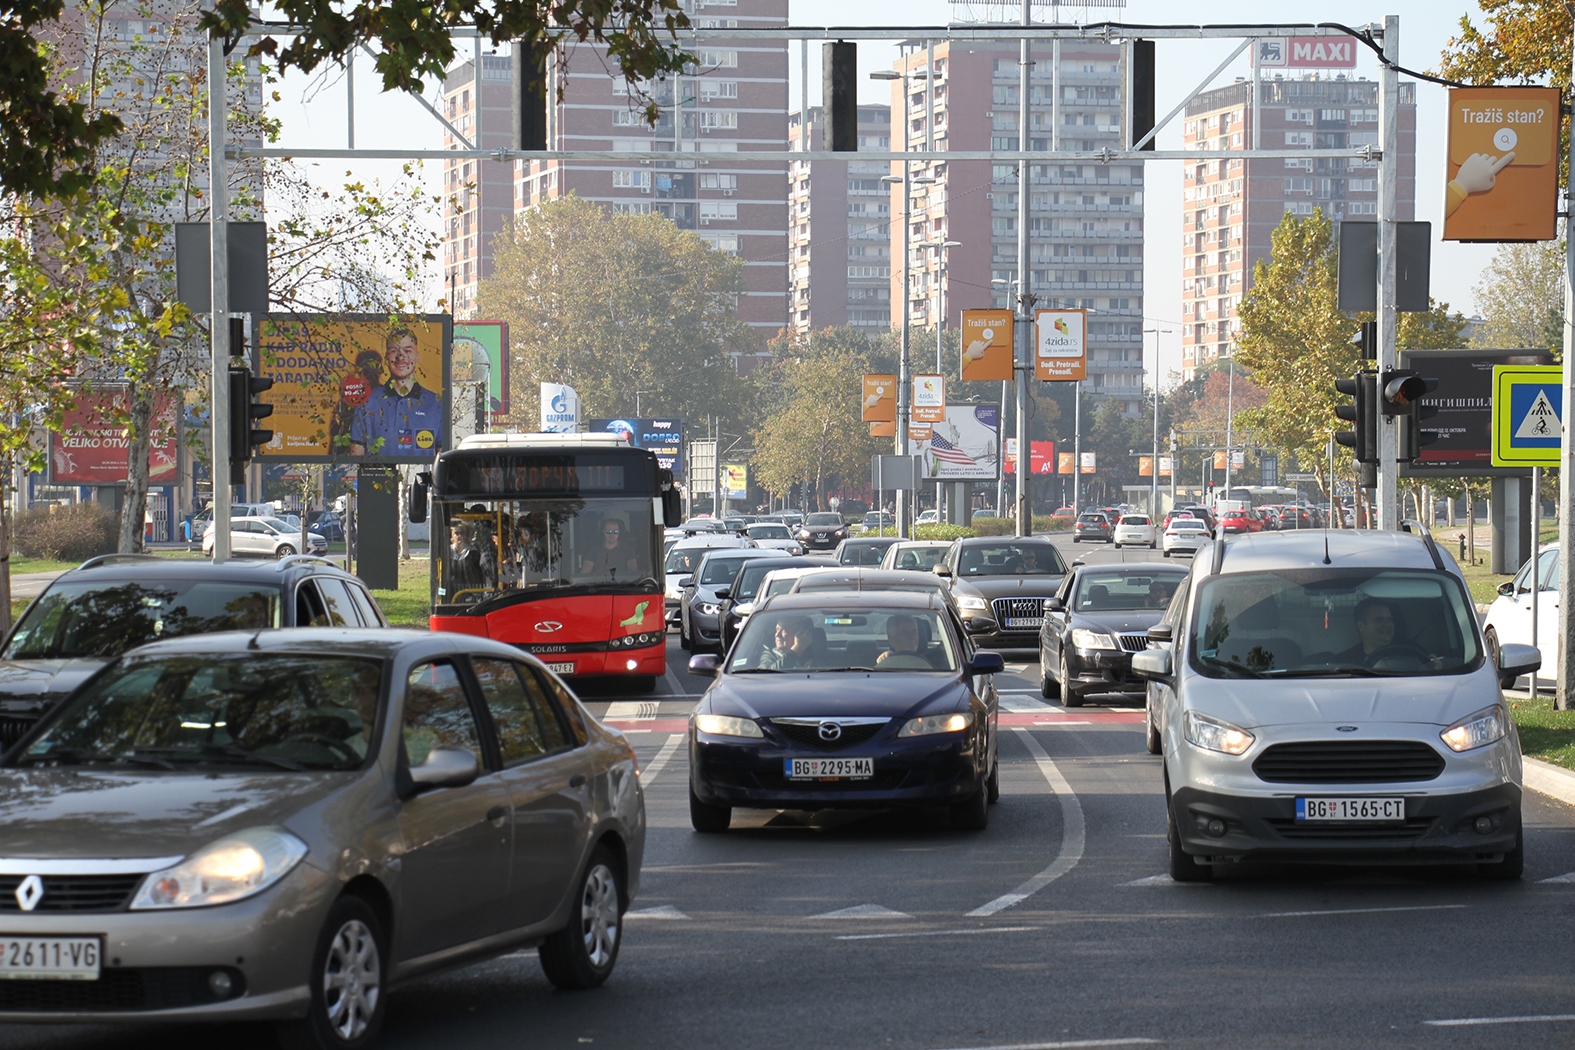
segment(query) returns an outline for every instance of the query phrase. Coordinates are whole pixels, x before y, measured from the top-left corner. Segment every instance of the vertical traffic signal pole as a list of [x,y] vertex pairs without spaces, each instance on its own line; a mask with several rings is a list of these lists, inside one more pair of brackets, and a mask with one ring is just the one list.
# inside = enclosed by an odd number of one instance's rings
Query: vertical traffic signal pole
[[[1571,440],[1570,411],[1575,402],[1575,238],[1569,237],[1570,221],[1567,217],[1565,229],[1566,251],[1563,326],[1563,437],[1560,462],[1558,532],[1561,551],[1565,552],[1559,559],[1558,642],[1558,675],[1554,683],[1555,707],[1560,710],[1575,709],[1575,657],[1575,608],[1575,561],[1569,554],[1575,550],[1575,441]],[[1575,180],[1567,180],[1564,193],[1564,215],[1569,216],[1575,209]],[[1575,173],[1575,113],[1570,117],[1569,157],[1572,166],[1566,170]],[[1575,102],[1575,53],[1572,53],[1572,88],[1568,99]]]
[[210,34],[207,76],[209,100],[209,171],[211,294],[211,386],[210,409],[212,432],[210,450],[210,473],[212,486],[213,562],[224,563],[230,556],[230,493],[229,342],[226,140],[226,59],[223,36],[216,30]]
[[[1378,348],[1378,369],[1381,374],[1397,368],[1397,288],[1399,133],[1399,18],[1391,15],[1384,19],[1383,52],[1387,61],[1382,70],[1380,96],[1380,126],[1382,153],[1379,166],[1379,280],[1377,308]],[[1398,526],[1397,515],[1398,482],[1397,461],[1397,423],[1380,414],[1378,425],[1377,520],[1379,529],[1395,530]]]
[[[1017,224],[1017,272],[1020,309],[1025,321],[1016,326],[1023,332],[1017,377],[1016,398],[1016,428],[1018,451],[1016,494],[1015,533],[1020,536],[1032,535],[1029,495],[1031,490],[1027,467],[1031,463],[1028,424],[1029,385],[1033,378],[1035,329],[1030,274],[1030,236],[1029,227],[1031,183],[1028,161],[1019,161]],[[1026,36],[1020,43],[1019,76],[1019,149],[1026,152],[1031,144],[1030,99],[1032,62],[1031,43]],[[1031,24],[1031,0],[1023,0],[1021,22],[1025,27]],[[999,469],[1004,470],[1004,455]]]

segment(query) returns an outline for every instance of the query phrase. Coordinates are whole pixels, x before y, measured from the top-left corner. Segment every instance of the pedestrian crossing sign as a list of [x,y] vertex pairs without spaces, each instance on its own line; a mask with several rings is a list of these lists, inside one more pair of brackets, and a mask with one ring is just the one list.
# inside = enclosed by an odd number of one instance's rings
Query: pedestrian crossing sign
[[1507,365],[1494,367],[1492,407],[1492,462],[1494,466],[1515,467],[1550,467],[1559,465],[1563,433],[1563,399],[1562,368],[1558,366]]

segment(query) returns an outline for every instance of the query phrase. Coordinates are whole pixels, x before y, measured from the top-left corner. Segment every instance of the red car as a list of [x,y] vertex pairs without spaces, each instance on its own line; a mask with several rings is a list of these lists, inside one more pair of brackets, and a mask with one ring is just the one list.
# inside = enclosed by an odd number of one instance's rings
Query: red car
[[1255,510],[1249,509],[1224,510],[1220,518],[1220,525],[1224,532],[1231,533],[1251,533],[1264,531],[1265,523]]

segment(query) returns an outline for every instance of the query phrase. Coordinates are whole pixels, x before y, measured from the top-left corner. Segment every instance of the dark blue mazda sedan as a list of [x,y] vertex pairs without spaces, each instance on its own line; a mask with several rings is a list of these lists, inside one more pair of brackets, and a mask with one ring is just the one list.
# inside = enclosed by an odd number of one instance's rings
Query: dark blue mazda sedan
[[948,810],[953,827],[978,831],[987,825],[989,804],[998,800],[997,700],[993,676],[1004,668],[999,653],[976,650],[952,607],[941,597],[913,592],[821,592],[774,596],[756,610],[726,657],[696,656],[690,671],[717,678],[693,711],[689,727],[691,824],[700,832],[726,831],[734,808],[814,810],[836,808],[934,807]]

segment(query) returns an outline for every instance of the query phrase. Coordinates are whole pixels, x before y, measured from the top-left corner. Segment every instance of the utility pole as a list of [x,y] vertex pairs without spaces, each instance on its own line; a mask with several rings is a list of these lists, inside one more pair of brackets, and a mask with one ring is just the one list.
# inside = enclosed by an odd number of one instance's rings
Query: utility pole
[[[1575,551],[1575,442],[1572,438],[1568,413],[1575,402],[1575,238],[1570,238],[1570,223],[1566,218],[1565,231],[1566,248],[1563,328],[1563,401],[1565,409],[1560,476],[1560,504],[1558,518],[1558,537],[1564,554],[1559,560],[1558,642],[1559,672],[1555,685],[1555,707],[1560,710],[1575,709],[1575,641],[1572,637],[1575,628],[1575,561],[1568,552]],[[1575,184],[1567,184],[1564,193],[1564,214],[1575,214]],[[1467,499],[1467,529],[1474,537],[1474,510]],[[1569,161],[1575,165],[1575,134],[1569,140]],[[1572,53],[1572,76],[1575,76],[1575,53]],[[1536,537],[1533,538],[1533,558],[1536,554]],[[1571,127],[1575,129],[1575,117],[1571,117]]]
[[[1399,113],[1399,18],[1386,15],[1383,28],[1383,50],[1386,61],[1381,73],[1379,118],[1382,150],[1379,166],[1379,277],[1377,322],[1379,348],[1377,366],[1381,374],[1396,368],[1397,327],[1398,315],[1396,311],[1398,219]],[[1378,451],[1377,528],[1389,530],[1396,529],[1398,426],[1400,421],[1380,415],[1378,430]]]
[[[1023,537],[1031,534],[1031,483],[1028,477],[1029,454],[1028,401],[1033,364],[1033,303],[1030,275],[1029,207],[1031,188],[1029,164],[1019,160],[1017,221],[1018,235],[1017,271],[1019,298],[1023,320],[1019,326],[1022,332],[1017,370],[1016,425],[1018,451],[1016,509],[1016,534]],[[1020,43],[1019,78],[1019,149],[1025,151],[1029,149],[1031,128],[1030,107],[1032,61],[1030,42],[1026,36]],[[1021,23],[1025,28],[1031,24],[1031,0],[1022,0]]]
[[212,488],[212,514],[214,529],[212,561],[222,563],[230,559],[231,456],[228,384],[230,362],[228,284],[226,134],[227,105],[226,86],[227,62],[224,37],[216,30],[210,33],[207,75],[209,102],[210,297],[211,387],[209,410],[212,429],[210,473]]

